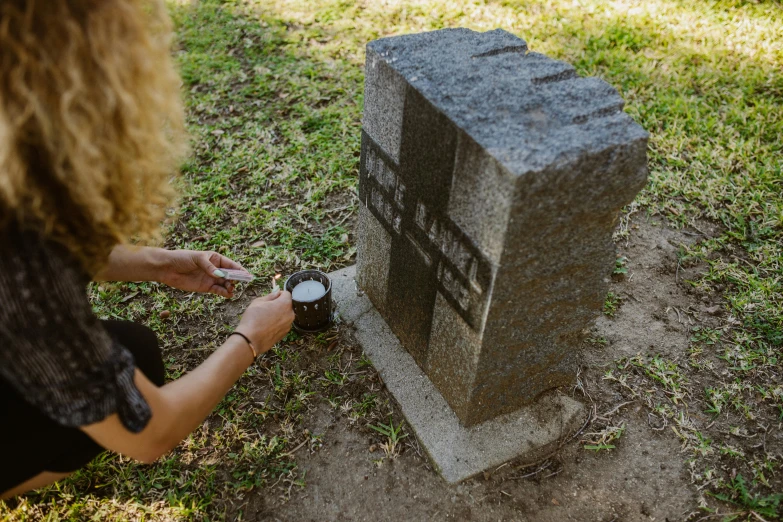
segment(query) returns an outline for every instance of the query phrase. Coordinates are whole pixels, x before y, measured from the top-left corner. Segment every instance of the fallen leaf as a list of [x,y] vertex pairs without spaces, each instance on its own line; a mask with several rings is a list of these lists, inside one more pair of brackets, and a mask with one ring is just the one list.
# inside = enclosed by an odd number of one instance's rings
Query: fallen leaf
[[554,498],[552,498],[552,504],[556,505],[560,505],[560,503]]
[[140,292],[136,291],[122,298],[120,302],[124,302],[123,303],[128,301],[139,294],[139,293]]

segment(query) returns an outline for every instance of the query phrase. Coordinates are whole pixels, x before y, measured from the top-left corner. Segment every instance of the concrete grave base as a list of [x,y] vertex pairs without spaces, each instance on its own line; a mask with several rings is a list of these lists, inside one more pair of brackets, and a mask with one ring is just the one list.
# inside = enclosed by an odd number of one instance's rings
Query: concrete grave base
[[354,280],[355,265],[329,274],[332,281],[333,295],[341,320],[355,328],[355,337],[383,379],[385,384],[400,405],[408,424],[413,430],[439,472],[448,483],[455,483],[519,457],[533,461],[555,447],[558,441],[580,427],[586,411],[581,403],[554,391],[545,394],[534,404],[469,428],[463,427],[445,399],[402,346],[365,294],[359,292]]

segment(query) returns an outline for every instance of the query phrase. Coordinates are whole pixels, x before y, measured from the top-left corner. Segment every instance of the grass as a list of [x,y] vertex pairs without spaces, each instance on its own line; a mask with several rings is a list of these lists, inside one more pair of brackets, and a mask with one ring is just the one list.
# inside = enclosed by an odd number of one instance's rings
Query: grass
[[[360,143],[364,44],[385,35],[458,26],[484,30],[502,27],[526,38],[531,49],[574,64],[580,74],[600,76],[618,88],[627,101],[626,111],[650,132],[650,181],[632,206],[665,218],[670,225],[699,231],[706,220],[720,225],[720,232],[680,252],[681,264],[704,264],[706,274],[688,283],[693,291],[723,300],[726,314],[717,328],[693,331],[690,350],[681,361],[645,355],[619,362],[607,375],[606,386],[617,386],[624,395],[643,399],[655,427],[681,439],[693,481],[703,493],[704,509],[740,502],[739,517],[781,516],[774,495],[781,490],[781,458],[762,444],[783,422],[782,354],[783,322],[783,13],[779,1],[591,0],[387,0],[380,2],[348,2],[344,0],[205,0],[170,3],[176,27],[194,153],[183,171],[181,209],[167,236],[168,247],[213,249],[233,257],[258,274],[260,283],[246,288],[236,304],[208,296],[185,295],[155,284],[102,284],[91,289],[96,311],[101,316],[140,320],[154,329],[163,341],[169,379],[193,368],[221,341],[249,296],[266,291],[273,275],[303,268],[333,269],[352,262],[355,252],[356,181]],[[0,517],[11,520],[239,518],[245,500],[260,491],[283,498],[305,485],[292,450],[298,447],[317,448],[323,440],[298,426],[304,410],[324,403],[370,434],[388,418],[386,405],[364,360],[332,332],[319,339],[290,336],[271,355],[250,369],[205,423],[165,459],[149,467],[106,455],[68,480],[0,508]],[[608,446],[622,434],[622,426],[608,425],[590,440]],[[718,421],[709,431],[696,428],[690,417],[698,412]],[[608,297],[606,314],[621,313],[617,296]],[[618,259],[616,272],[622,276],[626,262]]]
[[603,312],[606,316],[613,317],[621,304],[621,298],[612,292],[609,292],[606,297],[603,307]]
[[783,493],[779,493],[765,496],[753,495],[749,492],[746,482],[742,475],[738,475],[727,484],[727,493],[714,494],[715,497],[740,508],[740,511],[731,514],[726,517],[727,520],[734,520],[742,516],[752,516],[758,519],[762,517],[778,518],[780,514],[779,508],[783,500]]
[[594,451],[598,451],[615,449],[616,445],[612,443],[618,440],[623,434],[626,428],[623,423],[619,426],[606,425],[602,430],[596,432],[586,433],[585,436],[592,438],[581,441],[584,443],[584,449]]
[[369,424],[367,427],[384,436],[387,439],[381,443],[381,448],[384,449],[386,456],[391,459],[396,458],[399,454],[399,450],[398,446],[401,440],[408,436],[403,431],[403,424],[398,424],[395,428],[394,421],[391,417],[387,424],[379,423],[376,425]]

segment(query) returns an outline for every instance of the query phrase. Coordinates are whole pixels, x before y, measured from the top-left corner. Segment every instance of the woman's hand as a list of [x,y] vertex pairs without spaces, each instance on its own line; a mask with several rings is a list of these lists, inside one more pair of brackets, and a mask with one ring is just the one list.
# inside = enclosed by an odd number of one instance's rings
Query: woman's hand
[[105,266],[94,277],[94,281],[157,281],[179,289],[191,292],[209,292],[228,298],[233,296],[234,284],[214,272],[222,268],[245,270],[241,265],[218,253],[186,250],[168,250],[144,246],[118,245],[112,251]]
[[221,268],[225,268],[245,270],[241,265],[226,257],[214,252],[183,250],[166,251],[165,260],[162,265],[158,280],[163,283],[182,290],[192,292],[210,292],[228,298],[233,297],[234,285],[229,281],[216,275],[215,272]]
[[251,341],[259,354],[268,351],[290,331],[294,316],[291,294],[286,291],[277,290],[267,295],[256,299],[246,309],[236,330],[247,336]]

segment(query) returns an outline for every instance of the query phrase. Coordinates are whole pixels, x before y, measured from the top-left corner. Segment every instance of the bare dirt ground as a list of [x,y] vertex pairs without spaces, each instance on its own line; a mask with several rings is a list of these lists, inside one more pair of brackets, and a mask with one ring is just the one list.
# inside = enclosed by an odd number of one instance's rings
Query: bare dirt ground
[[[558,452],[532,467],[511,463],[455,486],[448,485],[434,471],[413,440],[408,439],[397,459],[383,458],[378,438],[352,423],[339,409],[323,404],[312,407],[301,423],[313,434],[323,434],[324,445],[316,451],[299,450],[297,466],[304,474],[306,487],[290,490],[290,499],[252,497],[242,509],[247,520],[369,520],[662,521],[697,520],[697,491],[691,480],[677,436],[639,400],[628,400],[621,387],[603,377],[616,361],[640,355],[661,355],[674,359],[687,356],[691,328],[700,321],[711,325],[717,320],[710,314],[696,311],[715,308],[692,291],[685,281],[694,277],[701,267],[679,267],[677,252],[679,245],[694,243],[702,234],[670,229],[654,219],[638,217],[632,221],[630,237],[618,243],[619,254],[628,258],[628,273],[612,282],[612,292],[620,298],[614,317],[601,316],[583,349],[583,368],[576,388],[559,390],[583,401],[592,412],[589,424],[580,433],[564,441]],[[605,432],[606,426],[625,427],[611,450],[588,451],[583,442]],[[343,342],[350,343],[349,327],[343,326]]]

